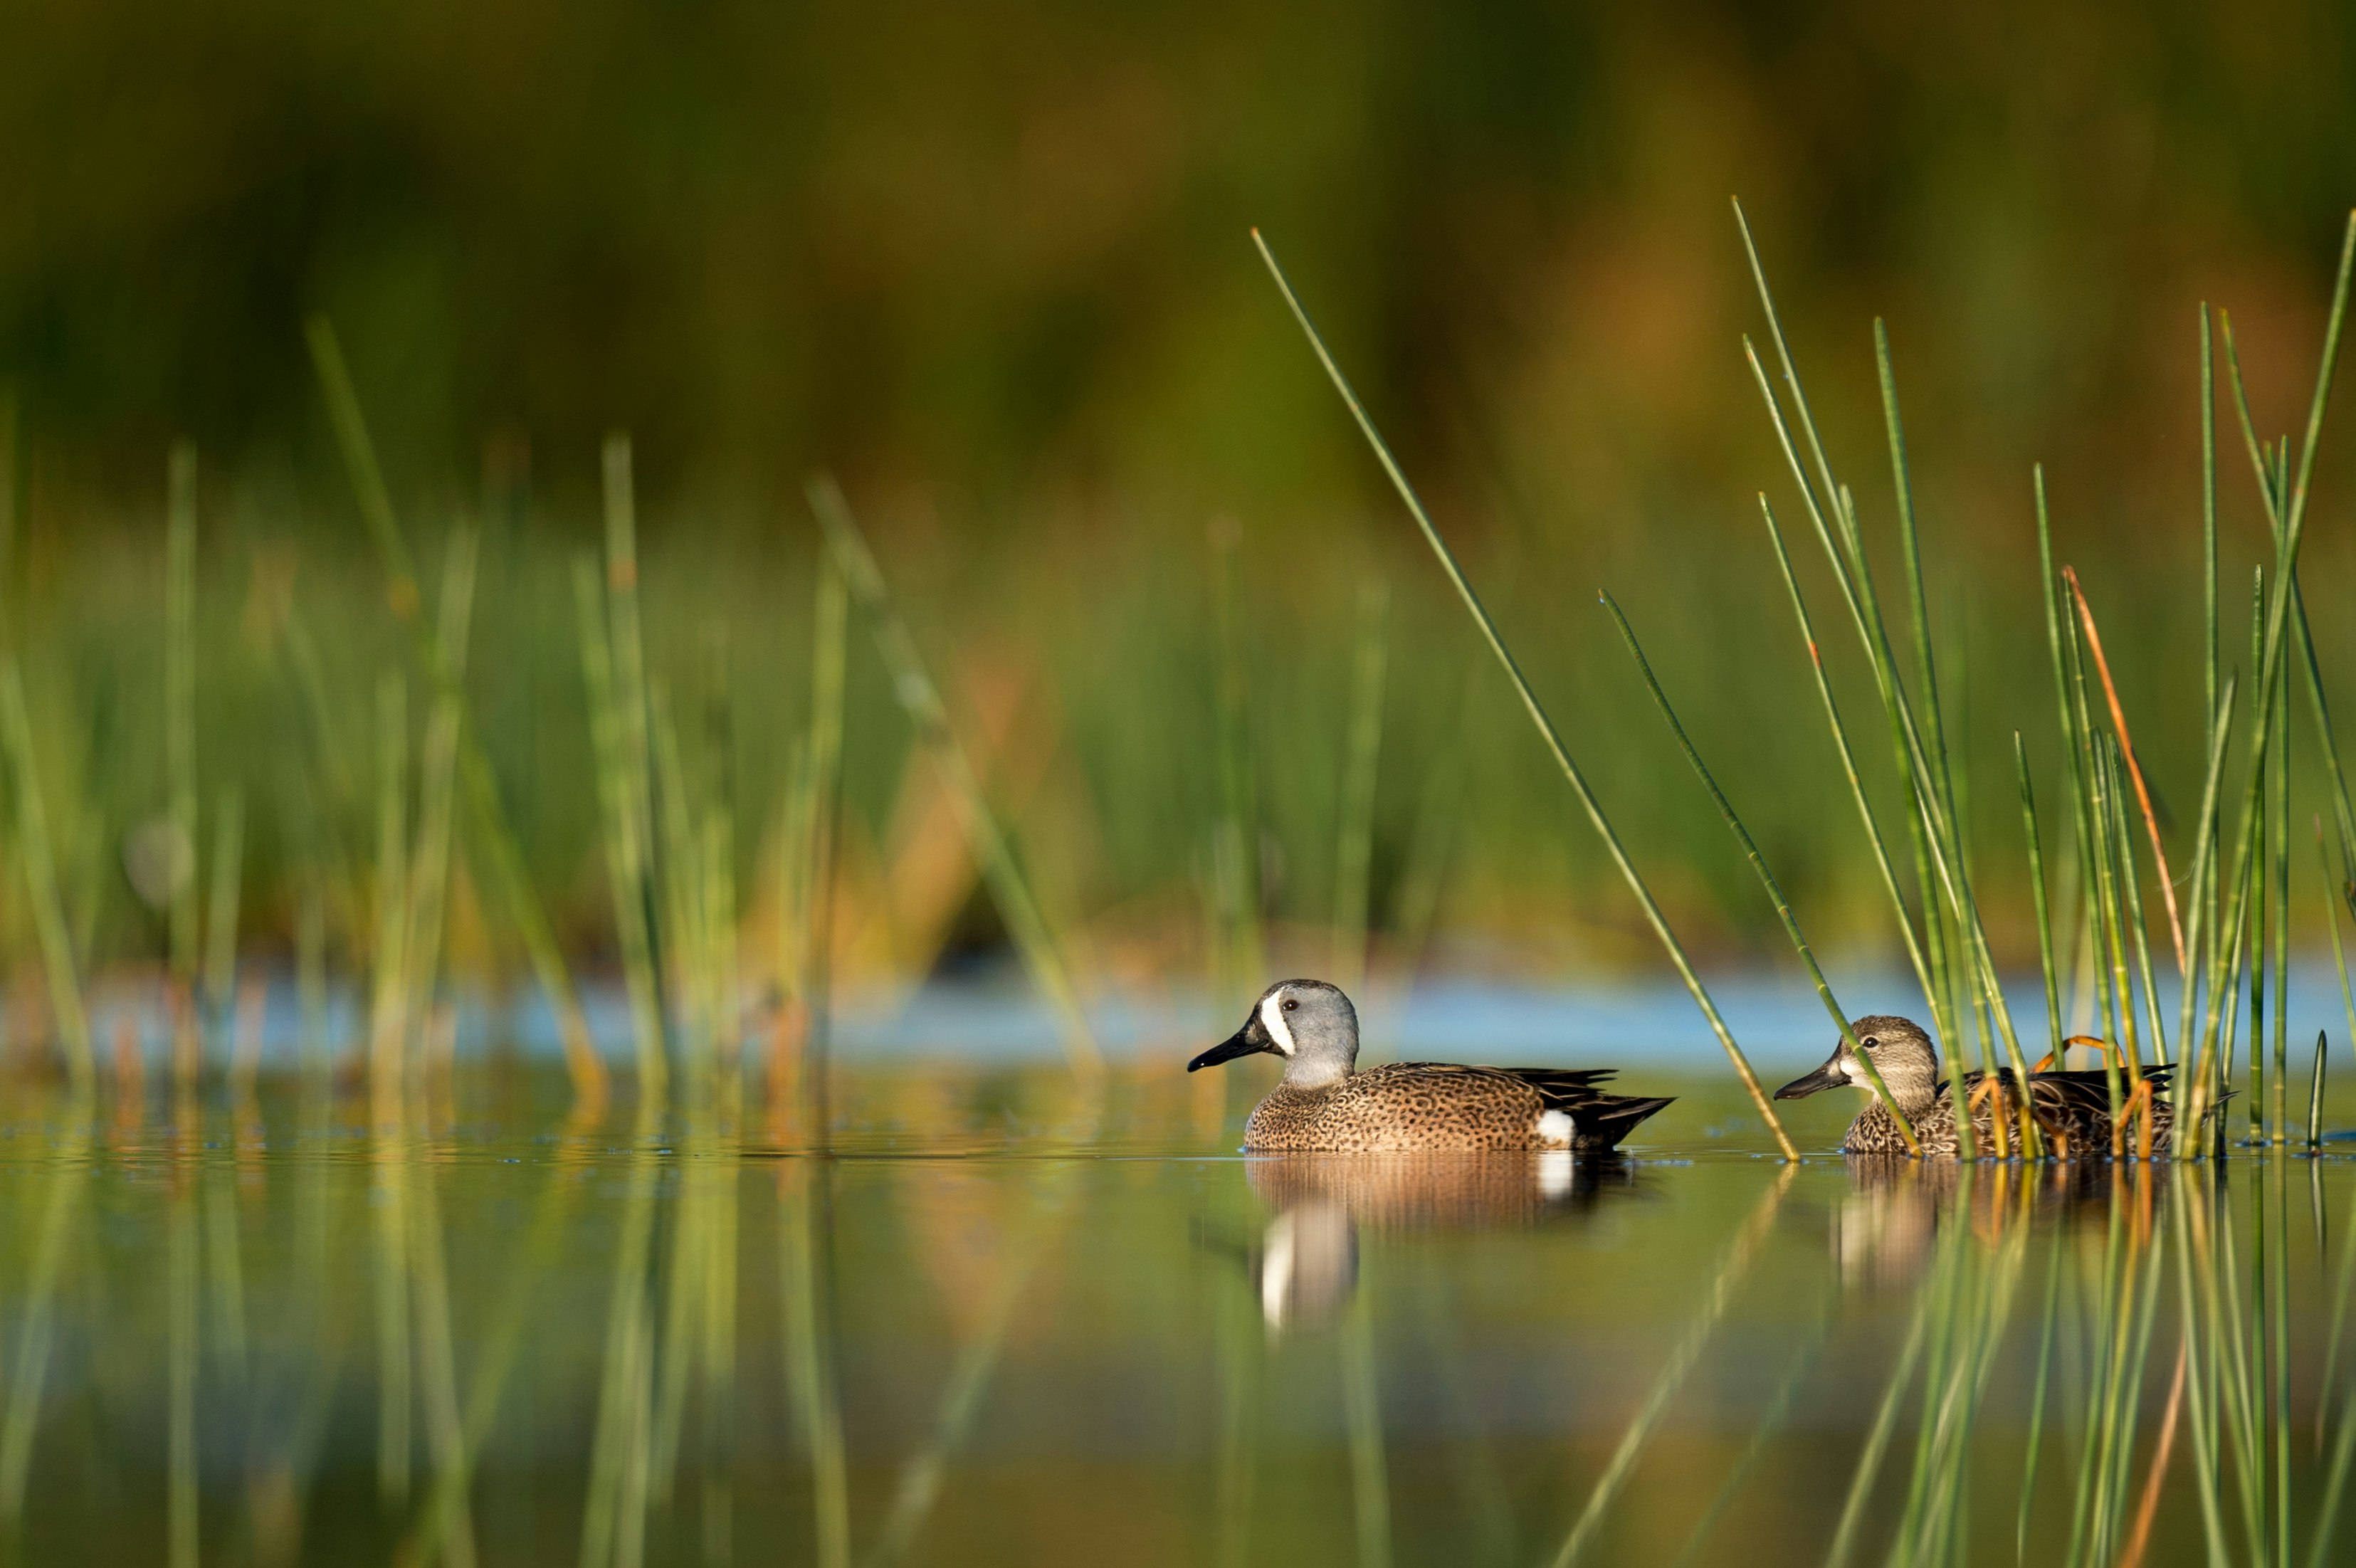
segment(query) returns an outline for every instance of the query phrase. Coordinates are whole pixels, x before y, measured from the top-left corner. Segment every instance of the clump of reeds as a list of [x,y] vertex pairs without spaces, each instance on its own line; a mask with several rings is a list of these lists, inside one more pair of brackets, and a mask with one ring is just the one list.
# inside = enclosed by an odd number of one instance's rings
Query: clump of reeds
[[[2356,251],[2356,218],[2351,218],[2301,443],[2260,441],[2251,418],[2229,320],[2222,320],[2230,392],[2270,532],[2273,561],[2254,587],[2249,670],[2219,673],[2213,362],[2207,307],[2201,313],[2206,769],[2191,838],[2172,857],[2088,596],[2072,567],[2056,565],[2042,469],[2032,476],[2033,510],[2062,757],[2058,800],[2077,897],[2061,933],[2092,963],[2116,1153],[2149,1158],[2156,1151],[2149,1105],[2171,1072],[2179,1103],[2174,1153],[2198,1156],[2219,1135],[2238,1041],[2235,999],[2245,977],[2250,998],[2248,1100],[2254,1136],[2277,1144],[2291,1139],[2287,1034],[2290,683],[2294,650],[2331,791],[2344,896],[2356,910],[2356,825],[2297,575],[2297,553]],[[1956,1064],[2014,1084],[2064,1058],[2062,950],[2049,899],[2044,837],[2024,738],[2014,733],[2014,764],[2044,988],[2047,1038],[2029,1045],[2012,1015],[1978,896],[1964,777],[1936,664],[1906,437],[1888,330],[1877,320],[1875,345],[1905,598],[1902,618],[1883,607],[1858,495],[1830,459],[1740,204],[1735,215],[1766,321],[1775,374],[1746,337],[1743,349],[1799,499],[1872,681],[1895,774],[1904,849],[1897,854],[1869,791],[1772,505],[1759,497],[1772,547],[1878,880],[1937,1036]],[[1500,632],[1318,335],[1266,245],[1259,250],[1316,354],[1492,650],[1777,1140],[1792,1152],[1749,1067]],[[1625,616],[1603,596],[1648,692],[1762,883],[1839,1035],[1857,1044],[1788,898],[1676,712]],[[1990,1149],[1976,1148],[1972,1117],[1956,1118],[1963,1158],[2043,1155],[2049,1139],[2026,1094],[2007,1090]],[[2164,1016],[2151,929],[2161,913],[2180,999],[2174,1026]],[[2305,1142],[2319,1144],[2324,1045],[2318,1042]],[[2274,1029],[2270,1065],[2262,1031],[2270,1006]]]

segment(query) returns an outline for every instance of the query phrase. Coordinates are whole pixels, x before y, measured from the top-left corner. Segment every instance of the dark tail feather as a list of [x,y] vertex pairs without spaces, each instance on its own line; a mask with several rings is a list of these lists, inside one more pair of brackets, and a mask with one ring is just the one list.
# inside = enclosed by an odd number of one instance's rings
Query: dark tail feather
[[1637,1125],[1675,1101],[1674,1097],[1650,1098],[1599,1094],[1585,1103],[1566,1107],[1577,1128],[1579,1147],[1586,1152],[1612,1151]]

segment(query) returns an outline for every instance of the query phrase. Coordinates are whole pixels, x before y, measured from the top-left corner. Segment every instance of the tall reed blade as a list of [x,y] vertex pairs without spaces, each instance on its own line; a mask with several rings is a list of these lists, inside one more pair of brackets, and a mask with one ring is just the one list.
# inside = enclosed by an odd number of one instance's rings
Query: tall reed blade
[[168,869],[168,940],[176,1071],[184,1081],[193,1076],[196,1052],[195,1002],[199,962],[197,864],[198,802],[195,698],[195,558],[197,537],[197,454],[193,444],[184,440],[175,444],[169,459],[166,549],[164,704]]
[[94,1052],[80,976],[59,888],[20,671],[14,654],[0,654],[0,743],[5,743],[16,801],[20,852],[56,1027],[71,1090],[78,1103],[86,1108],[95,1090]]
[[1524,706],[1670,959],[1751,1096],[1754,1105],[1787,1160],[1799,1157],[1760,1082],[1581,773],[1489,615],[1325,345],[1264,239],[1254,230],[1252,239],[1300,327],[1373,451],[1513,684]]
[[[1668,700],[1623,612],[1607,591],[1598,597],[1609,611],[1661,714],[1669,726],[1686,757],[1737,840],[1767,894],[1840,1038],[1866,1072],[1875,1095],[1893,1120],[1909,1152],[1918,1156],[1923,1152],[1910,1119],[1889,1092],[1869,1053],[1861,1046],[1846,1014],[1834,995],[1788,900],[1757,845],[1698,754]],[[1963,1116],[1958,1127],[1970,1120]]]
[[2186,940],[2152,798],[2133,745],[2123,707],[2110,671],[2092,609],[2072,567],[2064,564],[2062,572],[2085,635],[2085,645],[2101,682],[2122,757],[2137,799],[2158,870],[2157,882],[2162,895],[2180,976],[2188,972]]
[[980,783],[948,722],[946,705],[890,596],[886,584],[841,490],[830,478],[812,480],[808,497],[851,591],[868,615],[877,647],[892,677],[895,693],[963,817],[965,828],[986,884],[1034,984],[1060,1017],[1066,1057],[1076,1075],[1093,1080],[1104,1071],[1101,1051],[1031,886],[1017,861],[1012,844],[986,800]]
[[830,1123],[829,1002],[833,936],[833,870],[840,803],[848,601],[848,586],[830,551],[819,555],[813,621],[811,709],[788,803],[781,852],[787,857],[778,878],[788,906],[784,927],[783,987],[791,1013],[780,1028],[769,1072],[774,1114],[791,1108],[799,1114],[804,1133],[824,1147]]
[[2059,1060],[2064,1036],[2062,1020],[2061,979],[2057,968],[2040,837],[2025,746],[2020,731],[2013,733],[2017,783],[2022,816],[2024,836],[2049,1023],[2050,1050]]
[[[601,1114],[608,1095],[608,1078],[538,891],[531,882],[517,836],[474,722],[462,725],[458,778],[491,875],[556,1021],[577,1106],[590,1121]],[[354,495],[386,575],[388,602],[396,618],[411,632],[415,657],[438,693],[452,694],[466,711],[464,690],[453,677],[432,628],[419,616],[420,599],[416,575],[348,366],[330,323],[316,314],[306,322],[306,339]]]
[[1369,577],[1361,585],[1347,733],[1344,746],[1335,863],[1333,973],[1342,988],[1355,993],[1365,977],[1367,957],[1369,880],[1382,736],[1387,650],[1388,587],[1380,577]]
[[632,798],[616,699],[605,596],[594,561],[584,554],[575,560],[575,593],[607,875],[623,959],[641,1095],[641,1118],[658,1115],[665,1076],[663,1026],[644,871],[648,849]]

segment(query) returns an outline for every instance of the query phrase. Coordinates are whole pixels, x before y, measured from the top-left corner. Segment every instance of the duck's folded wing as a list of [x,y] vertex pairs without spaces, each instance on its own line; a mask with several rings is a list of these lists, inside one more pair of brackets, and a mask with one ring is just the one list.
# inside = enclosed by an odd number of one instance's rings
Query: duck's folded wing
[[[2038,1072],[2030,1075],[2030,1094],[2040,1115],[2063,1114],[2078,1119],[2093,1116],[2108,1117],[2111,1108],[2109,1074],[2098,1069]],[[2172,1074],[2172,1067],[2156,1064],[2142,1068],[2143,1078],[2151,1082],[2155,1095],[2166,1095]],[[2014,1075],[2006,1069],[1998,1074],[2009,1090]],[[2122,1094],[2128,1089],[2126,1078],[2121,1075]]]

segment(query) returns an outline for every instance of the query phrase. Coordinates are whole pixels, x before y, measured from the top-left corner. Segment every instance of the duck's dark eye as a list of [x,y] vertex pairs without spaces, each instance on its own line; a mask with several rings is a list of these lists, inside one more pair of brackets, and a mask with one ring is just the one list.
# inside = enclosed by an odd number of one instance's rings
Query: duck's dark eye
[[1282,1010],[1288,1012],[1296,1010],[1299,1004],[1296,999],[1285,999],[1281,1004]]
[[1878,1038],[1873,1036],[1867,1036],[1860,1042],[1864,1047],[1870,1048],[1878,1047],[1879,1042]]

